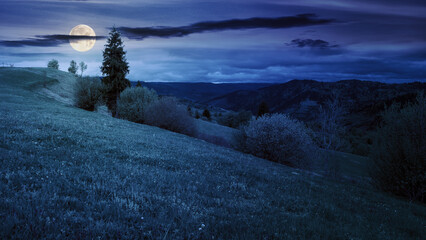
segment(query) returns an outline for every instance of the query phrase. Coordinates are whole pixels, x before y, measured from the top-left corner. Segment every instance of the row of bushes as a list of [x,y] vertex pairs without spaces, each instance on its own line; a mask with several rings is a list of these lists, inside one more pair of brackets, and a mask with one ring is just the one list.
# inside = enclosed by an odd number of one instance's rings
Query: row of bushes
[[120,118],[139,123],[142,123],[162,128],[191,136],[197,136],[197,131],[195,121],[189,114],[185,106],[179,104],[175,98],[169,97],[165,97],[159,98],[156,92],[153,90],[148,89],[144,87],[137,87],[135,88],[127,88],[120,94],[120,98],[117,103],[117,113]]
[[[230,112],[218,119],[220,123],[227,126],[241,129],[235,138],[235,146],[238,150],[252,154],[256,156],[292,166],[306,168],[311,165],[309,161],[315,148],[313,143],[304,124],[298,121],[292,119],[285,115],[281,114],[265,115],[257,119],[253,120],[250,112],[245,111],[241,111],[237,113]],[[117,104],[117,114],[119,118],[125,119],[133,122],[146,124],[166,129],[172,131],[192,136],[196,136],[197,132],[195,120],[189,114],[187,108],[179,104],[176,99],[168,97],[160,98],[155,91],[142,87],[126,88],[121,94]],[[76,95],[76,105],[81,108],[92,111],[102,102],[102,84],[97,78],[77,78],[75,93]]]
[[[142,123],[166,129],[172,131],[192,136],[197,136],[197,130],[195,121],[189,114],[186,108],[178,103],[176,99],[169,97],[160,98],[155,91],[142,87],[127,88],[120,94],[120,98],[117,102],[117,117],[138,123]],[[104,91],[102,83],[98,78],[81,77],[76,80],[74,95],[75,93],[75,105],[80,108],[90,111],[94,111],[97,107],[106,101],[102,98]]]
[[[374,163],[371,176],[376,186],[383,190],[415,200],[425,202],[426,184],[426,138],[426,100],[423,94],[419,94],[417,102],[404,107],[393,105],[385,110],[382,116],[382,125],[379,129],[374,142],[371,158]],[[223,116],[220,123],[232,127],[241,127],[235,137],[234,145],[239,150],[266,159],[291,166],[302,168],[310,168],[318,164],[321,160],[317,145],[314,141],[315,135],[302,123],[283,114],[267,114],[252,120],[251,114],[241,112],[236,114],[232,113]],[[179,104],[175,98],[160,98],[155,91],[140,87],[126,89],[122,92],[117,104],[117,112],[119,117],[134,122],[148,124],[192,136],[197,136],[195,120],[189,115],[187,108]],[[102,95],[102,85],[98,79],[78,78],[76,85],[76,105],[87,110],[94,110]]]

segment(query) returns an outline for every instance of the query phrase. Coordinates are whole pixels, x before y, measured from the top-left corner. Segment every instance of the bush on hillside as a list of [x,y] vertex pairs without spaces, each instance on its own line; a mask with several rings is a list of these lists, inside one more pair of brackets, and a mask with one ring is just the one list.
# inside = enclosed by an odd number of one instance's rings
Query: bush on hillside
[[184,134],[191,136],[196,136],[197,133],[196,124],[193,118],[189,115],[187,110],[185,106],[178,104],[177,100],[173,98],[167,97],[159,100],[149,105],[145,113],[146,124],[152,125],[172,131]]
[[54,59],[53,59],[49,61],[47,67],[48,65],[48,69],[49,68],[59,69],[59,64],[58,60]]
[[102,85],[99,79],[90,78],[86,77],[84,78],[77,78],[76,82],[74,86],[74,96],[75,106],[90,111],[94,111],[97,107],[98,104],[101,100],[102,96]]
[[137,87],[135,88],[127,88],[120,94],[120,98],[117,102],[117,113],[120,118],[139,123],[145,123],[145,113],[148,105],[158,100],[158,96],[155,90],[151,90],[144,87]]
[[247,126],[241,128],[240,133],[236,136],[237,148],[242,151],[276,162],[296,167],[305,168],[311,168],[311,160],[316,149],[305,125],[298,121],[290,118],[286,115],[282,114],[273,114],[271,115],[265,115],[249,122]]
[[234,128],[237,128],[243,125],[246,125],[252,118],[252,113],[249,111],[240,111],[237,113],[233,112],[229,112],[222,116],[217,119],[218,123],[222,125]]
[[383,125],[379,128],[376,139],[373,146],[371,157],[374,162],[374,167],[372,173],[372,178],[377,186],[382,190],[393,193],[397,195],[407,197],[412,200],[417,200],[422,202],[426,202],[426,108],[426,99],[423,94],[418,94],[417,103],[412,103],[403,108],[399,104],[395,104],[385,110],[382,115]]

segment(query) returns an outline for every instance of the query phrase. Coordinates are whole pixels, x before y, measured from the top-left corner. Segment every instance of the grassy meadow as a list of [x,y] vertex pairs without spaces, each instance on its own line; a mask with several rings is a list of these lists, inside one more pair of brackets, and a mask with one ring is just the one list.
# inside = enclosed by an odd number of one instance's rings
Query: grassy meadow
[[[70,105],[72,84],[75,79],[71,74],[52,69],[38,68],[0,68],[0,239],[14,238],[25,239],[43,238],[76,239],[112,238],[135,239],[422,239],[426,234],[426,206],[378,192],[370,186],[343,181],[339,182],[319,175],[267,161],[198,139],[157,128],[113,118],[103,114],[81,110]],[[350,154],[334,153],[334,158],[342,162],[342,171],[349,177],[367,177],[367,160]],[[199,122],[200,131],[207,135],[217,135],[224,138],[232,134],[233,129],[222,130],[210,123]]]

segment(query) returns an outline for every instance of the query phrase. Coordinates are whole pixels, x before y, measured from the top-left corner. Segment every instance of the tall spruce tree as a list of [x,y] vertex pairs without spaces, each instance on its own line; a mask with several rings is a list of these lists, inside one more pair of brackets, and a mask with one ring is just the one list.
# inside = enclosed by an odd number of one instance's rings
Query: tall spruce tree
[[103,52],[103,60],[101,70],[104,77],[103,77],[102,81],[105,86],[105,91],[104,96],[108,108],[111,112],[114,117],[116,116],[116,109],[117,101],[121,93],[125,88],[130,87],[130,81],[125,77],[129,72],[129,66],[125,56],[126,54],[123,47],[124,47],[123,42],[120,34],[114,26],[109,35],[105,48]]

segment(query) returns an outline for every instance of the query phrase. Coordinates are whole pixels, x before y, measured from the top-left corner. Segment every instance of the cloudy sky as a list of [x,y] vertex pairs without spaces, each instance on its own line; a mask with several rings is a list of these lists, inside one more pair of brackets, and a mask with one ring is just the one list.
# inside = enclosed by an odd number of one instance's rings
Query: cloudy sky
[[[130,67],[129,79],[133,81],[252,82],[282,82],[294,79],[312,79],[324,81],[355,79],[394,82],[426,81],[426,1],[422,0],[221,0],[37,0],[1,0],[0,17],[0,64],[11,64],[24,67],[44,67],[51,58],[58,59],[62,70],[67,70],[70,60],[85,61],[88,65],[87,75],[100,75],[103,47],[110,28],[114,26],[121,30]],[[99,37],[93,49],[87,52],[76,52],[68,42],[68,35],[71,29],[78,24],[90,25]]]

